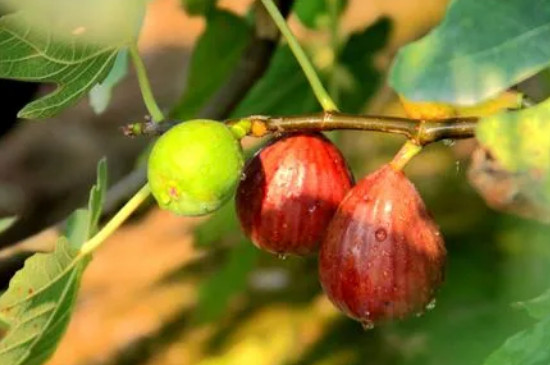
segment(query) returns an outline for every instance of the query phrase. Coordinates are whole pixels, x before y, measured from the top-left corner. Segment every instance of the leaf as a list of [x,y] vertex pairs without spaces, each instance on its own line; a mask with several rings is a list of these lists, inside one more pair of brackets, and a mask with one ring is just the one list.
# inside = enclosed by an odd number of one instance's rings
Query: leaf
[[242,240],[236,247],[232,248],[226,261],[222,267],[205,281],[200,287],[199,292],[199,300],[196,314],[198,321],[211,321],[219,319],[226,309],[229,302],[234,295],[246,288],[248,275],[255,266],[259,251],[248,240]]
[[339,60],[339,64],[345,68],[351,74],[351,85],[342,87],[340,93],[339,103],[342,110],[349,112],[360,112],[368,99],[372,96],[377,89],[381,81],[381,75],[374,65],[374,57],[378,51],[382,50],[388,41],[391,29],[391,21],[387,18],[383,18],[359,32],[352,34],[343,48]]
[[79,254],[78,248],[95,232],[106,190],[106,163],[104,159],[98,163],[97,185],[92,188],[87,209],[81,209],[75,212],[69,220],[66,231],[69,239],[63,237],[59,240],[53,253],[35,254],[26,261],[24,267],[12,278],[8,289],[0,298],[0,331],[2,335],[0,345],[0,365],[40,365],[47,361],[53,353],[69,322],[83,272],[92,256]]
[[96,114],[101,114],[105,111],[109,104],[112,96],[112,91],[124,78],[128,72],[128,54],[127,50],[120,50],[116,58],[114,64],[109,74],[101,83],[96,85],[91,89],[89,94],[90,100],[90,104]]
[[389,81],[393,88],[413,101],[440,101],[463,105],[471,105],[496,95],[513,85],[539,72],[550,64],[550,48],[545,46],[550,35],[550,0],[509,0],[505,2],[498,0],[454,0],[450,5],[442,23],[425,37],[403,48],[398,54],[391,70]]
[[190,15],[206,15],[215,9],[216,4],[218,0],[182,0],[182,4],[186,12]]
[[269,68],[262,78],[255,85],[233,113],[233,117],[240,117],[255,114],[290,115],[311,112],[318,110],[318,104],[308,82],[288,46],[280,46],[274,54]]
[[43,364],[53,353],[57,344],[65,330],[69,321],[82,273],[88,262],[88,257],[78,256],[76,251],[71,248],[66,240],[60,239],[53,254],[36,254],[27,260],[23,269],[17,272],[10,282],[9,290],[0,297],[0,317],[10,328],[0,343],[0,364],[5,365],[36,365]]
[[295,4],[293,9],[301,23],[310,28],[315,29],[326,26],[330,23],[330,16],[329,1],[335,2],[335,4],[337,16],[340,16],[346,9],[348,2],[347,0],[298,0]]
[[550,289],[541,295],[533,299],[523,302],[519,302],[515,304],[516,307],[525,309],[531,317],[540,320],[544,319],[546,317],[550,317]]
[[208,100],[226,80],[238,61],[242,52],[248,43],[251,34],[249,26],[243,18],[226,11],[215,11],[208,15],[206,29],[197,42],[191,58],[189,74],[185,91],[172,114],[175,118],[184,120],[192,118],[198,113]]
[[510,338],[498,349],[489,356],[484,363],[484,365],[541,365],[550,363],[550,346],[547,345],[550,343],[550,316],[534,325],[531,329],[520,332]]
[[106,160],[102,159],[98,164],[97,169],[97,182],[92,188],[89,195],[88,209],[78,209],[68,218],[65,230],[65,234],[72,248],[79,249],[86,240],[96,232],[104,201],[107,185],[107,169]]
[[74,103],[94,86],[106,77],[114,63],[119,48],[134,42],[144,13],[145,1],[141,0],[116,2],[104,0],[88,0],[82,1],[56,0],[52,2],[21,2],[17,12],[0,19],[0,77],[28,81],[47,83],[54,83],[58,86],[55,91],[29,104],[18,113],[21,118],[44,118],[53,116]]
[[502,167],[510,172],[527,177],[527,181],[523,187],[523,192],[534,202],[547,207],[550,202],[550,132],[550,98],[544,102],[534,107],[520,111],[497,114],[493,116],[481,119],[476,129],[476,136],[483,147],[489,150],[491,154]]
[[11,227],[17,220],[17,217],[7,217],[3,218],[0,218],[0,233],[4,232],[5,231]]

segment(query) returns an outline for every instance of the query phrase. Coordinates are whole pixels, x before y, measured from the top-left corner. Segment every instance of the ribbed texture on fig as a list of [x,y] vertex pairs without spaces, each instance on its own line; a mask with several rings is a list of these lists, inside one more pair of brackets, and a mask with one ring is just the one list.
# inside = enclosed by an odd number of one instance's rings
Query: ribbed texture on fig
[[427,211],[423,202],[414,186],[401,171],[395,171],[390,165],[385,165],[359,182],[345,197],[330,224],[320,250],[319,266],[321,283],[329,299],[347,315],[361,322],[366,328],[387,320],[403,318],[411,314],[419,314],[430,307],[436,291],[443,281],[446,250],[437,226]]
[[316,251],[323,237],[327,227],[339,204],[353,184],[353,178],[341,153],[327,138],[317,133],[287,135],[266,146],[250,160],[244,170],[243,178],[238,187],[236,197],[237,213],[243,230],[257,247],[279,255],[303,255]]

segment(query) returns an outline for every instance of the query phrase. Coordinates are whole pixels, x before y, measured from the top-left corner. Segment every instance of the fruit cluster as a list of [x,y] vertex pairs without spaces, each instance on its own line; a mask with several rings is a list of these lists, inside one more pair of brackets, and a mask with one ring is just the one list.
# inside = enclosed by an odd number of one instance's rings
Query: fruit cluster
[[149,163],[149,182],[160,205],[181,214],[203,214],[214,210],[226,201],[237,183],[236,210],[243,230],[257,247],[280,256],[319,253],[319,274],[321,284],[329,299],[344,313],[369,328],[378,323],[419,313],[432,307],[435,293],[443,280],[446,252],[442,238],[416,189],[403,173],[388,163],[355,184],[344,158],[336,146],[320,133],[304,133],[288,134],[275,139],[261,150],[248,162],[239,178],[243,160],[238,139],[226,125],[209,121],[195,121],[181,124],[160,138],[152,152]]

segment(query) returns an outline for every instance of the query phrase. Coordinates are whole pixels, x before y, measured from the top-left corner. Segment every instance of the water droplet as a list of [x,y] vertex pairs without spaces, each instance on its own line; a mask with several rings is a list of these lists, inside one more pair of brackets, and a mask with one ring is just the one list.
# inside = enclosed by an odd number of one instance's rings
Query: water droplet
[[374,322],[368,319],[362,319],[360,322],[362,326],[365,331],[372,330],[375,326],[374,327]]
[[456,170],[456,174],[458,175],[460,170],[460,161],[457,160],[455,163]]
[[416,313],[415,314],[416,317],[420,317],[425,313],[421,312],[418,312]]
[[246,173],[242,172],[244,173],[241,173],[240,180],[243,181],[247,178],[247,177]]
[[287,255],[283,253],[279,253],[278,255],[277,253],[277,257],[281,260],[285,260],[287,259]]
[[387,231],[383,228],[378,228],[375,232],[375,237],[377,241],[381,242],[385,240],[386,240],[387,236]]
[[317,205],[316,203],[315,205],[314,205],[310,207],[309,206],[308,212],[310,213],[314,213],[316,210],[318,206]]
[[436,305],[436,300],[435,298],[433,299],[429,302],[425,308],[426,310],[430,311],[434,309]]
[[453,146],[455,143],[455,141],[451,139],[444,139],[443,142],[443,144],[449,147]]

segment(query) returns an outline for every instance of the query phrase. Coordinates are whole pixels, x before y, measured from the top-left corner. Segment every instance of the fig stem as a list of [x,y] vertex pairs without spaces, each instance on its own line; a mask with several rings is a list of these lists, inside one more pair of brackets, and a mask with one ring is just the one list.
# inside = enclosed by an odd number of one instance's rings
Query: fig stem
[[90,239],[83,244],[80,251],[80,255],[88,255],[95,251],[98,247],[128,219],[131,215],[150,195],[150,190],[148,184],[146,184],[121,208],[101,230]]
[[156,101],[154,97],[149,79],[147,75],[146,68],[143,60],[140,55],[136,45],[131,45],[129,51],[134,67],[138,80],[144,103],[154,122],[158,123],[164,120],[164,116]]
[[412,140],[407,140],[401,148],[394,157],[390,164],[390,165],[394,170],[399,171],[403,169],[410,161],[414,157],[424,148]]
[[[321,113],[292,116],[276,117],[256,115],[243,118],[228,120],[224,122],[231,126],[243,122],[250,123],[251,127],[247,134],[256,137],[262,137],[272,133],[322,131],[340,130],[344,129],[370,131],[396,134],[400,134],[412,140],[417,144],[422,146],[445,139],[462,139],[474,137],[475,128],[479,118],[475,117],[456,117],[444,119],[425,121],[417,119],[389,116],[367,115],[355,115],[336,112],[321,112]],[[151,122],[139,123],[134,123],[122,128],[123,132],[129,136],[159,136],[182,121],[167,120],[159,124]]]
[[261,0],[266,9],[284,37],[287,41],[290,48],[301,67],[312,88],[317,99],[325,111],[336,111],[339,109],[323,85],[316,70],[298,41],[288,26],[286,21],[273,1],[274,0]]

